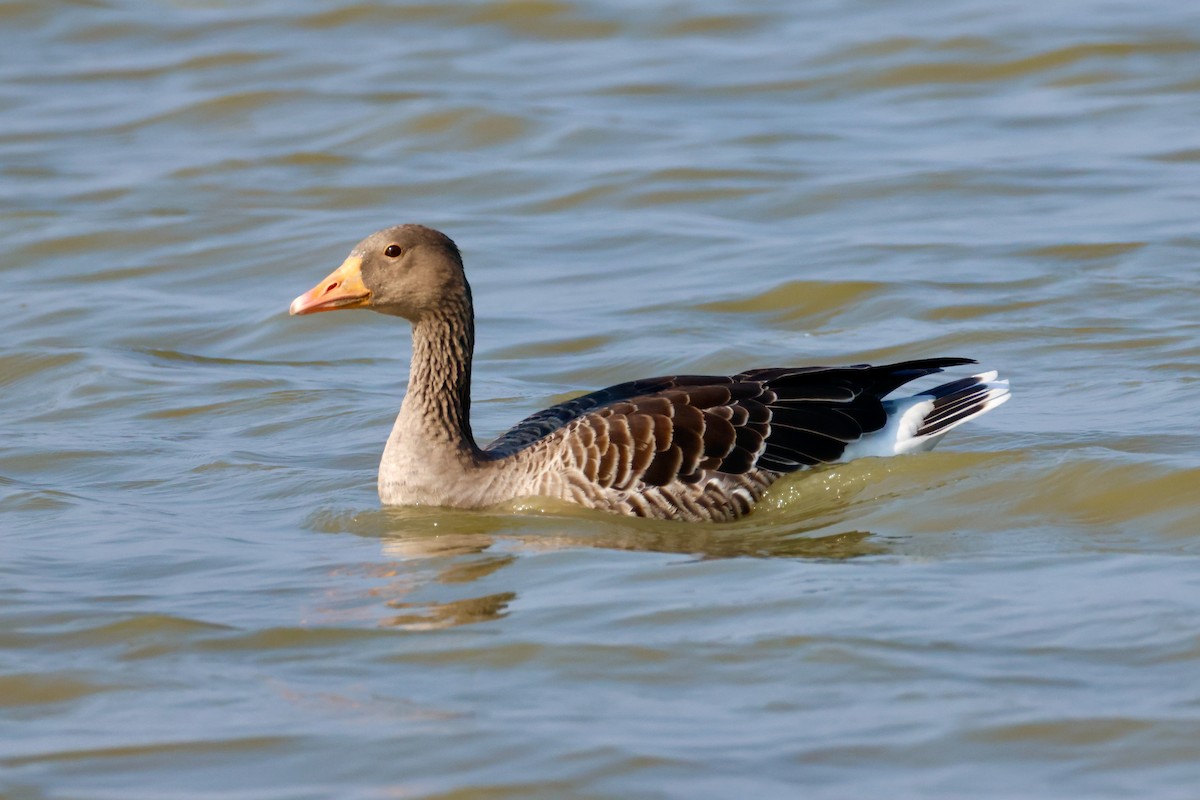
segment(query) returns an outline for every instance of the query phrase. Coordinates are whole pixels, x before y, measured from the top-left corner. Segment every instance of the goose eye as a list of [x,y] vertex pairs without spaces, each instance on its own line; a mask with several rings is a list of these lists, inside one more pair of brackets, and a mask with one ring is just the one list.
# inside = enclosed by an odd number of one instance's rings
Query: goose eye
[[395,244],[390,244],[384,251],[385,255],[392,258],[398,257],[402,252],[402,248]]

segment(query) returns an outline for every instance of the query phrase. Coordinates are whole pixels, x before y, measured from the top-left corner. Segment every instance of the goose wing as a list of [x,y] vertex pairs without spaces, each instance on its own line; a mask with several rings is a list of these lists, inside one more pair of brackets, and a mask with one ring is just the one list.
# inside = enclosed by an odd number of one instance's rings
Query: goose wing
[[498,438],[487,451],[498,459],[535,445],[546,460],[563,459],[583,472],[588,480],[605,487],[630,488],[638,481],[657,487],[677,479],[695,483],[707,472],[743,474],[756,469],[783,472],[838,460],[849,444],[887,424],[882,398],[904,383],[950,366],[973,363],[970,359],[942,358],[875,366],[777,368],[752,370],[733,376],[672,376],[629,382],[591,393],[534,414]]
[[687,385],[689,381],[707,382],[723,380],[704,376],[665,376],[653,378],[637,380],[611,386],[544,409],[529,416],[498,437],[486,447],[484,451],[498,458],[506,457],[548,436],[574,420],[588,413],[634,397],[651,396],[680,384]]

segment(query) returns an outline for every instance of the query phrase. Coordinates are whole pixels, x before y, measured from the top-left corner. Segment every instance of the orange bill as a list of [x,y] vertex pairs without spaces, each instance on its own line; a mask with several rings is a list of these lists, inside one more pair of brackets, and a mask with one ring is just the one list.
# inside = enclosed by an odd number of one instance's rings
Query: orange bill
[[312,289],[294,299],[289,308],[290,315],[301,315],[341,309],[366,307],[370,303],[371,291],[363,284],[361,272],[362,258],[352,255],[344,261],[342,265]]

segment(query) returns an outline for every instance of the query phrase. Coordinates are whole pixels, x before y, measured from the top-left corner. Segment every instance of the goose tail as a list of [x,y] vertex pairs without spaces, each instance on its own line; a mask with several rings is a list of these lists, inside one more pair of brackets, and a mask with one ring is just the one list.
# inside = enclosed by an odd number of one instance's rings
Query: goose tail
[[950,430],[996,408],[1011,397],[1008,380],[999,379],[996,370],[983,373],[949,382],[912,396],[883,401],[888,420],[882,429],[871,433],[847,447],[841,461],[870,456],[888,456],[932,450]]

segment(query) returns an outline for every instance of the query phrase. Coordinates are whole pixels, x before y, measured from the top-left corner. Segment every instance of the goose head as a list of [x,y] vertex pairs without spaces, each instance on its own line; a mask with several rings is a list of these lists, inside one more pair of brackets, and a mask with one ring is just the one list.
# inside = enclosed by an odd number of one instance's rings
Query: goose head
[[360,241],[341,265],[309,291],[295,298],[289,308],[289,314],[298,315],[346,309],[365,308],[417,322],[468,292],[461,256],[455,243],[441,232],[420,225],[408,224],[383,229]]

